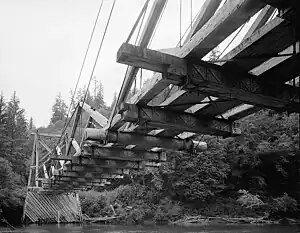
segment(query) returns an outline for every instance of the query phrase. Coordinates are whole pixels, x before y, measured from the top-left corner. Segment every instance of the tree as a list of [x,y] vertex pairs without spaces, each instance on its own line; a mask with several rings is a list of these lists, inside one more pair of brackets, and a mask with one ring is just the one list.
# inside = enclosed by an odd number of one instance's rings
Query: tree
[[8,135],[7,128],[7,105],[4,99],[4,97],[2,93],[1,92],[0,99],[0,157],[6,157],[9,148],[10,142]]
[[52,112],[51,123],[54,124],[59,121],[64,121],[66,119],[67,113],[67,106],[61,96],[61,93],[59,93],[56,97],[55,102],[52,108]]
[[99,109],[105,107],[104,96],[104,92],[103,85],[100,80],[97,86],[97,83],[95,83],[95,91],[93,101],[93,107],[97,109]]
[[[78,103],[83,101],[84,99],[86,104],[87,102],[87,104],[92,106],[93,104],[93,98],[89,90],[88,91],[85,85],[83,88],[79,88],[77,91],[76,96],[76,100]],[[73,106],[76,107],[76,105]]]
[[29,130],[35,129],[34,122],[33,123],[33,119],[31,116],[29,123]]
[[[24,109],[20,108],[20,102],[14,91],[10,101],[6,102],[2,94],[0,96],[0,188],[0,222],[3,217],[8,218],[10,215],[12,222],[16,217],[17,209],[21,207],[24,195],[23,188],[27,184],[26,180],[28,164],[27,163],[32,147],[31,141],[28,136],[28,127]],[[14,212],[12,216],[10,211]]]
[[19,104],[20,104],[19,98],[17,97],[15,92],[14,91],[13,95],[8,103],[7,108],[7,125],[8,135],[11,139],[11,147],[14,148],[15,144],[19,140],[27,137],[27,123],[24,113],[25,115],[25,110],[21,108],[20,108]]

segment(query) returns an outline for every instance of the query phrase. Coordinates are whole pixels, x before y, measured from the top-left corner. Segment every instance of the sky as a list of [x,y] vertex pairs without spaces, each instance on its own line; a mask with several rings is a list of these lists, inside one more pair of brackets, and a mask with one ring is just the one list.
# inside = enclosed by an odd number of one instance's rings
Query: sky
[[[25,109],[27,118],[32,117],[36,126],[48,126],[50,119],[52,106],[59,92],[66,102],[70,101],[70,90],[74,89],[90,36],[101,0],[0,0],[0,90],[8,100],[15,90],[21,102],[21,107]],[[94,74],[96,80],[101,81],[104,87],[104,100],[110,106],[115,91],[118,93],[124,77],[126,65],[116,63],[116,54],[121,44],[125,42],[134,23],[140,11],[144,4],[145,0],[116,0],[115,7]],[[180,33],[179,26],[180,19],[179,14],[179,0],[169,0],[162,18],[156,32],[150,48],[157,49],[175,47],[179,40]],[[104,0],[99,20],[83,72],[79,86],[82,87],[88,83],[107,19],[112,5],[113,0]],[[182,11],[182,33],[190,25],[191,13],[195,16],[205,0],[192,0],[192,9],[189,0],[183,0]],[[151,7],[154,0],[150,0],[149,11]],[[136,40],[134,35],[132,40]]]

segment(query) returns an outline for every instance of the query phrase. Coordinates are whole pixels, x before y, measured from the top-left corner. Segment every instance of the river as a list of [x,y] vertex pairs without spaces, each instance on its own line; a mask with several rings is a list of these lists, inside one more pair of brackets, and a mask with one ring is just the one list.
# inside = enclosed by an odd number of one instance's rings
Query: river
[[76,224],[56,225],[31,225],[27,226],[21,230],[22,232],[31,233],[99,233],[154,233],[208,233],[240,233],[238,232],[245,233],[291,233],[300,232],[300,226],[290,226],[266,225],[262,226],[244,225],[224,225],[192,227],[184,227],[162,226],[128,226],[116,225],[118,226],[108,225],[90,224],[82,225]]

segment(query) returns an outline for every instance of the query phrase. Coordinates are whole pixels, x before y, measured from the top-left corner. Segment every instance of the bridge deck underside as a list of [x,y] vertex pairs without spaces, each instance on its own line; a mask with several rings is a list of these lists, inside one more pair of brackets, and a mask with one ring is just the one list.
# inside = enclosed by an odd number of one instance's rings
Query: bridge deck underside
[[[238,124],[233,123],[238,120],[265,108],[273,109],[279,111],[299,112],[299,97],[298,78],[300,70],[299,65],[300,60],[299,49],[299,43],[295,44],[299,39],[299,27],[290,21],[277,16],[260,27],[249,37],[245,39],[238,45],[218,61],[211,62],[222,68],[221,72],[235,72],[232,77],[223,77],[219,84],[225,89],[217,90],[213,82],[207,84],[208,79],[190,87],[190,77],[194,74],[189,71],[182,71],[182,65],[185,61],[188,66],[197,63],[205,54],[197,52],[195,48],[205,44],[205,29],[198,31],[191,40],[198,36],[197,44],[189,48],[192,52],[181,55],[186,47],[184,43],[183,48],[177,48],[167,54],[160,53],[156,55],[149,49],[123,44],[118,52],[117,61],[124,64],[157,72],[136,95],[126,102],[137,106],[134,116],[128,117],[128,111],[121,105],[112,125],[112,130],[147,133],[156,136],[189,138],[190,137],[197,138],[204,134],[220,136],[239,136]],[[188,114],[202,121],[208,127],[202,127],[198,124],[192,124],[188,127],[183,127],[182,120],[175,123],[164,115],[159,119],[157,111],[162,111],[177,115],[185,119],[191,119],[186,116]],[[226,23],[214,29],[229,34],[224,28],[229,27],[230,19],[226,25]],[[210,51],[219,44],[213,40],[220,35],[216,34],[210,38],[212,41]],[[258,92],[251,85],[250,80],[255,80],[255,85],[260,85]],[[155,112],[156,117],[148,113],[146,118],[142,115],[146,110]],[[292,86],[296,83],[292,94],[288,90],[288,85]],[[247,85],[248,93],[241,87],[242,85]],[[172,56],[182,58],[182,63]],[[249,79],[248,74],[253,75],[254,79]],[[236,28],[247,21],[243,20]],[[282,107],[278,107],[279,101]],[[205,64],[202,69],[209,65]],[[296,29],[297,33],[293,33]],[[196,79],[200,79],[194,75]]]
[[[205,4],[211,11],[207,19],[198,19],[193,28],[197,28],[180,48],[168,49],[166,53],[147,49],[145,45],[134,46],[126,43],[122,45],[117,54],[117,62],[131,66],[129,74],[125,77],[132,76],[128,83],[132,83],[139,68],[151,70],[156,72],[135,95],[126,101],[119,102],[109,123],[97,122],[104,127],[96,131],[87,127],[88,132],[85,137],[82,156],[60,156],[51,159],[65,161],[62,169],[50,179],[42,180],[44,190],[48,192],[76,190],[98,186],[103,187],[110,184],[110,180],[121,178],[132,169],[139,169],[149,166],[159,166],[160,162],[166,161],[169,151],[184,153],[195,151],[199,145],[198,140],[204,135],[210,135],[226,137],[238,136],[242,133],[239,128],[238,120],[265,108],[279,111],[300,112],[299,99],[299,66],[300,62],[299,45],[299,25],[284,18],[289,18],[290,11],[281,11],[281,17],[276,17],[267,21],[270,17],[258,16],[257,20],[265,20],[253,23],[261,27],[253,29],[253,33],[243,40],[233,49],[217,61],[203,61],[203,57],[227,37],[244,24],[252,16],[264,8],[261,14],[272,9],[264,1],[256,0],[242,0],[228,1],[215,13],[217,6],[211,6],[207,0]],[[129,88],[125,86],[125,90],[121,89],[121,93],[130,92]],[[90,113],[97,118],[94,111]],[[159,4],[159,0],[153,4]]]

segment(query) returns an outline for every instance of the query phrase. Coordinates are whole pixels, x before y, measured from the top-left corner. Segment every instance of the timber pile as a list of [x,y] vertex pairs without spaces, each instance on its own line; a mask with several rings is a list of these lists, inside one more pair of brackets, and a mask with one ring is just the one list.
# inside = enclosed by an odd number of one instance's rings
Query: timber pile
[[56,222],[67,223],[82,222],[82,215],[79,200],[77,197],[78,194],[74,195],[75,194],[53,194],[49,195],[35,192],[28,192],[26,198],[25,202],[23,218],[28,218],[31,222],[36,223],[52,223]]

